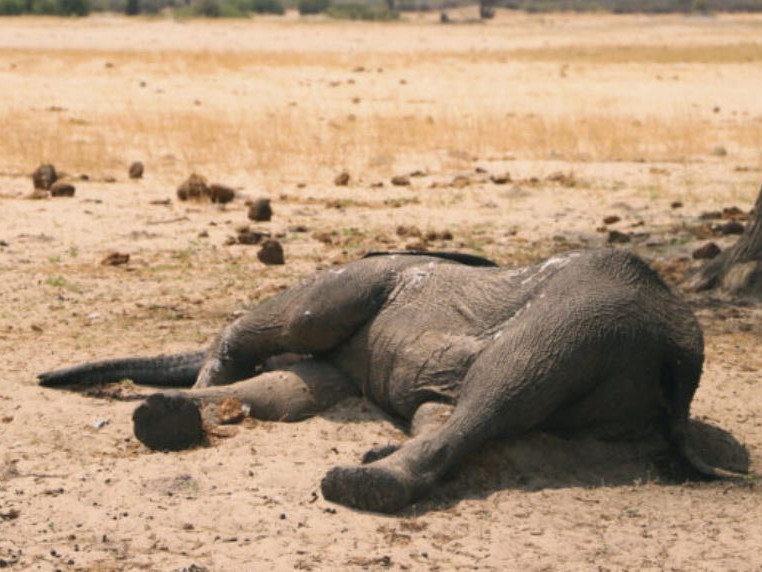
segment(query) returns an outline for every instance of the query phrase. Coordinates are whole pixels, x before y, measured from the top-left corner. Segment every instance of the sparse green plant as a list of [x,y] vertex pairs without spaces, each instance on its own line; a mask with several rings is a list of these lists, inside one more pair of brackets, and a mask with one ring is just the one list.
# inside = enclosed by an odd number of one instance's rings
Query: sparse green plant
[[328,7],[325,11],[328,16],[335,19],[373,21],[390,21],[399,19],[399,12],[390,9],[386,4],[369,4],[351,3],[349,4],[334,4]]
[[331,5],[331,0],[299,0],[297,7],[300,15],[312,15],[324,13]]
[[10,16],[23,14],[25,11],[25,2],[22,0],[0,0],[0,16]]
[[46,280],[45,279],[45,284],[49,286],[66,290],[77,293],[81,293],[82,289],[81,286],[75,283],[71,282],[62,276],[58,275],[59,276],[48,276]]

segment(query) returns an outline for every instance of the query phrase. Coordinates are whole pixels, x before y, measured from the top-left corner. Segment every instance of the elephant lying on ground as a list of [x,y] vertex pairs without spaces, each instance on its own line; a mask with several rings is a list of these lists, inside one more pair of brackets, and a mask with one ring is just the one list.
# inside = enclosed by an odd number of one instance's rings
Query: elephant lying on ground
[[[390,414],[410,421],[413,438],[400,447],[389,446],[368,452],[363,465],[334,467],[322,480],[322,493],[328,500],[364,510],[394,512],[426,494],[445,473],[490,438],[515,435],[538,429],[562,435],[588,435],[604,439],[631,439],[660,432],[672,446],[676,457],[705,476],[728,476],[702,460],[686,438],[690,404],[699,383],[703,360],[703,334],[691,311],[640,258],[619,250],[566,253],[537,265],[514,269],[485,267],[484,260],[453,255],[392,255],[371,257],[319,273],[260,305],[224,329],[208,351],[178,355],[106,361],[40,374],[42,385],[102,382],[130,378],[139,383],[179,386],[195,382],[193,389],[168,391],[151,396],[134,412],[135,435],[151,448],[169,450],[190,447],[204,439],[198,403],[236,396],[255,418],[294,421],[316,414],[350,395],[361,393]],[[262,371],[269,357],[299,353],[303,359],[274,371]]]

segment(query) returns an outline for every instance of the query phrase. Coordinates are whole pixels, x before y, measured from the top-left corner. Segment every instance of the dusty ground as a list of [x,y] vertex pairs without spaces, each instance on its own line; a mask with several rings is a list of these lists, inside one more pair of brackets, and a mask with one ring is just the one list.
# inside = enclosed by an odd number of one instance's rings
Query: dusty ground
[[[132,438],[130,418],[134,403],[37,388],[35,372],[96,358],[177,351],[203,345],[232,316],[318,268],[356,258],[368,250],[424,246],[476,252],[513,265],[571,248],[604,246],[612,229],[630,236],[622,245],[648,258],[672,281],[693,264],[689,253],[711,239],[724,247],[735,239],[712,230],[724,220],[701,221],[700,214],[732,206],[749,209],[762,179],[761,18],[530,17],[502,14],[487,26],[440,26],[426,19],[386,26],[269,20],[213,23],[95,18],[77,21],[0,19],[0,352],[0,565],[39,570],[299,569],[758,570],[762,568],[762,497],[754,477],[743,483],[666,484],[636,448],[601,444],[579,447],[544,436],[491,445],[433,495],[395,517],[364,514],[328,504],[319,496],[319,479],[333,464],[355,462],[370,446],[402,438],[404,434],[370,404],[352,400],[319,417],[299,424],[247,422],[211,446],[178,454],[151,453]],[[753,471],[762,467],[761,307],[704,298],[694,300],[707,334],[707,364],[693,415],[728,432],[745,445]],[[248,223],[281,237],[287,265],[267,268],[256,259],[257,246],[225,244],[247,220],[245,199],[271,196],[275,215],[270,223]],[[178,202],[173,191],[192,170],[239,189],[239,199],[225,207]],[[30,200],[32,170],[42,161],[52,161],[77,186],[74,198]],[[127,165],[138,158],[147,164],[144,180],[128,180]],[[127,265],[105,267],[100,261],[114,250],[131,255]],[[416,172],[409,186],[391,186],[389,177]],[[332,179],[347,168],[350,186],[336,187]],[[424,240],[426,232],[448,230],[453,238]],[[507,173],[513,181],[497,185],[489,176]]]

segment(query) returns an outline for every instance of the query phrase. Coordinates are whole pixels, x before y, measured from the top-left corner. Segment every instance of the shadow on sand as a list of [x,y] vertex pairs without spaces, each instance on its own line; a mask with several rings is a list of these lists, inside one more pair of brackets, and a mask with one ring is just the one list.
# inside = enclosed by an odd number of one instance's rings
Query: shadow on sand
[[[654,482],[671,485],[693,480],[705,480],[676,459],[667,443],[662,439],[628,442],[610,442],[588,439],[566,439],[544,433],[536,432],[516,438],[492,441],[477,452],[427,498],[422,500],[409,510],[419,513],[448,509],[463,499],[484,499],[496,491],[510,489],[529,491],[575,487],[587,488],[629,486],[639,483]],[[729,433],[713,425],[693,419],[690,423],[690,438],[694,448],[704,460],[715,466],[736,472],[745,473],[751,468],[747,449]]]

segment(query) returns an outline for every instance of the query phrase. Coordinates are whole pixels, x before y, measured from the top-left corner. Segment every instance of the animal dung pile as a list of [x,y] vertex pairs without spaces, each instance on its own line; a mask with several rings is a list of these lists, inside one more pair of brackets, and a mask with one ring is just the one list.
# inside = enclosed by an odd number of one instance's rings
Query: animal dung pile
[[209,200],[214,203],[225,204],[232,201],[235,197],[235,191],[229,187],[218,183],[208,184],[206,178],[200,175],[193,173],[177,188],[177,196],[182,201],[192,200],[197,201]]
[[181,201],[192,200],[200,200],[210,197],[210,191],[205,177],[199,175],[194,173],[189,176],[177,189],[177,196]]
[[350,175],[347,171],[343,171],[336,176],[333,183],[337,186],[348,186],[350,179]]
[[60,181],[53,184],[50,188],[50,193],[52,197],[73,197],[75,193],[76,189],[72,184]]
[[269,198],[260,198],[250,203],[248,211],[248,218],[253,221],[262,222],[270,221],[272,217],[273,213]]
[[265,265],[281,265],[285,264],[285,260],[283,248],[279,241],[272,239],[268,239],[263,243],[261,248],[257,255],[258,259]]
[[209,186],[210,198],[213,203],[226,204],[234,200],[235,196],[235,190],[222,184],[214,183]]
[[128,170],[128,175],[130,179],[142,179],[144,172],[144,166],[142,162],[136,161],[131,164]]
[[58,175],[55,168],[52,164],[42,164],[32,173],[33,184],[35,189],[50,190],[52,186],[58,179]]

